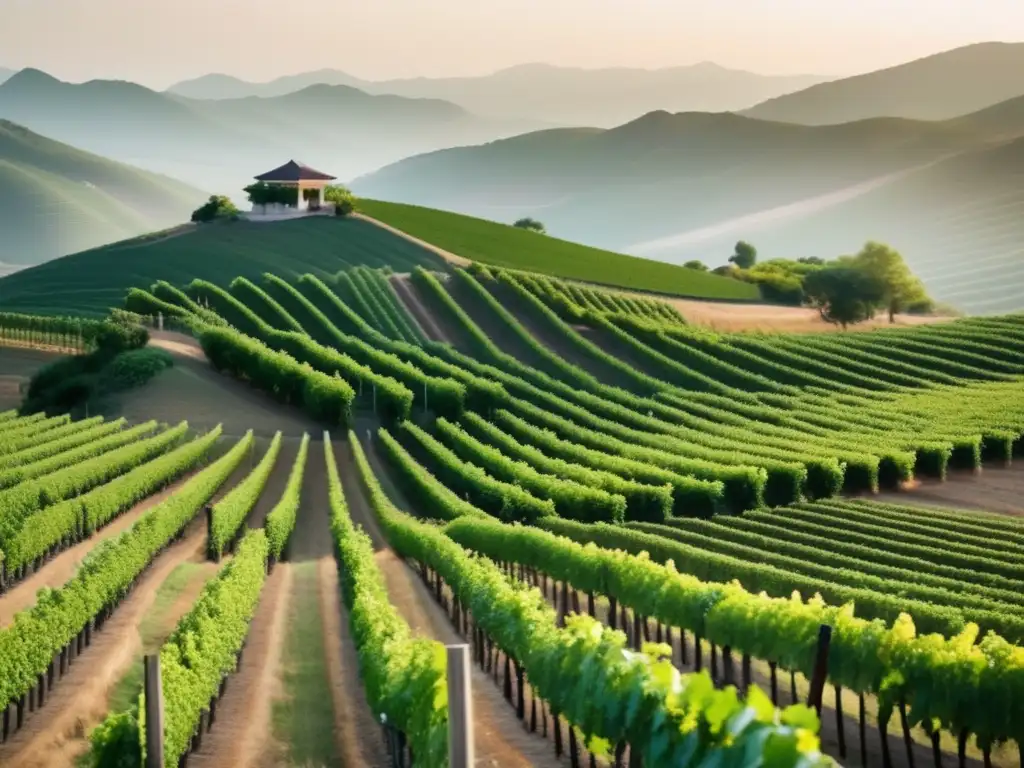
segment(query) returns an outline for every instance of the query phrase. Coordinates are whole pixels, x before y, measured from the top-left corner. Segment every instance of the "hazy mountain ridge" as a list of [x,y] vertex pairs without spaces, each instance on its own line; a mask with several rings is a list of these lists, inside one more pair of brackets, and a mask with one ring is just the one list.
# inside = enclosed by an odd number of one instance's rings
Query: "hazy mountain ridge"
[[10,121],[0,120],[0,229],[5,235],[0,241],[0,263],[25,265],[37,263],[78,250],[168,227],[188,220],[190,212],[202,202],[205,193],[175,180],[111,161],[39,135]]
[[775,97],[742,112],[749,117],[814,125],[835,124],[879,116],[887,116],[923,120],[943,120],[971,113],[1024,94],[1024,43],[1006,43],[990,42],[961,47],[888,68],[856,76],[813,85],[800,91]]
[[[731,113],[652,113],[612,130],[558,130],[541,132],[475,147],[449,149],[405,160],[352,182],[356,194],[441,208],[508,222],[525,215],[540,218],[554,235],[609,249],[623,249],[677,263],[696,257],[713,265],[723,263],[737,239],[757,240],[761,232],[780,232],[764,244],[765,257],[830,256],[853,250],[869,238],[889,238],[896,247],[908,246],[908,257],[925,276],[930,245],[915,235],[915,229],[888,217],[888,210],[903,210],[927,230],[923,205],[916,207],[913,194],[926,201],[928,185],[903,186],[903,198],[889,198],[884,190],[910,178],[927,178],[940,188],[951,186],[956,174],[924,174],[927,167],[950,168],[959,158],[972,169],[1014,137],[1024,136],[1024,96],[949,121],[916,121],[900,118],[877,118],[836,125],[812,126],[759,120]],[[832,220],[834,237],[818,226],[816,240],[804,238],[801,222],[814,220],[830,208],[860,212]],[[966,236],[965,254],[980,254],[986,246],[981,237]],[[984,173],[972,173],[971,195],[977,200],[984,191]],[[950,192],[951,209],[966,203],[961,195]],[[853,203],[862,196],[868,202],[860,209]],[[1005,177],[1010,165],[998,169]],[[1013,228],[1011,219],[999,226]]]
[[0,86],[0,118],[7,118],[46,135],[93,152],[174,176],[205,188],[234,194],[254,176],[294,156],[344,180],[411,155],[448,146],[475,143],[545,127],[537,122],[485,120],[445,101],[368,94],[348,86],[315,85],[280,97],[203,101],[157,92],[130,82],[96,80],[78,84],[65,83],[37,70],[22,70]]
[[373,81],[358,78],[339,70],[324,70],[281,77],[266,83],[255,83],[218,73],[171,85],[167,92],[198,99],[213,100],[250,96],[275,97],[317,84],[346,85],[374,94],[390,94],[412,98],[437,98],[452,102],[474,113],[500,119],[523,119],[571,125],[613,126],[660,108],[672,111],[724,111],[744,109],[772,97],[804,88],[831,78],[813,75],[769,76],[704,63],[693,65],[650,70],[631,68],[582,69],[542,64],[525,64],[500,70],[489,75],[443,78],[414,78]]

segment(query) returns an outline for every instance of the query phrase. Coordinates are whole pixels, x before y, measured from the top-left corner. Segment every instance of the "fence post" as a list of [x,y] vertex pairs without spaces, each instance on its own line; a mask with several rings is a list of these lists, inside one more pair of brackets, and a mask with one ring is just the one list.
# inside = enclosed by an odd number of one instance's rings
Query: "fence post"
[[474,746],[473,712],[470,688],[471,687],[469,644],[446,645],[447,661],[447,683],[449,714],[449,768],[473,768],[475,763]]
[[814,707],[820,717],[821,712],[823,692],[827,676],[829,651],[832,631],[832,626],[824,624],[820,626],[815,664],[810,684],[810,689],[808,699],[808,706]]
[[159,654],[144,656],[144,680],[146,731],[146,768],[164,768],[164,726],[163,722],[164,710]]

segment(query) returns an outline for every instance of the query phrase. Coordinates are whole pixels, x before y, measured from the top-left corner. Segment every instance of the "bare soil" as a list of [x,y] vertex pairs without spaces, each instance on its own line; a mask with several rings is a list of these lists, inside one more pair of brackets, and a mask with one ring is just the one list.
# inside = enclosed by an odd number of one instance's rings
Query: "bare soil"
[[271,723],[272,702],[280,687],[279,672],[281,651],[287,615],[286,607],[291,581],[291,567],[287,564],[279,564],[265,582],[256,612],[252,620],[243,656],[236,672],[229,677],[225,693],[217,705],[214,726],[204,735],[201,748],[189,756],[189,765],[212,767],[230,765],[242,768],[276,764],[267,760],[280,752],[273,742]]
[[[317,565],[321,616],[324,635],[325,663],[331,689],[336,745],[346,767],[388,765],[379,726],[368,705],[360,678],[356,649],[349,628],[349,617],[343,605],[329,522],[329,504],[326,468],[322,435],[316,434],[310,444],[296,525],[287,549],[287,558],[294,562],[316,561]],[[344,433],[334,436],[336,448],[347,444]]]
[[440,324],[434,314],[430,312],[416,291],[409,275],[390,275],[390,280],[395,289],[396,294],[408,312],[419,325],[430,340],[451,344],[455,344],[453,338]]
[[[301,443],[301,438],[283,438],[281,446],[273,468],[260,496],[247,518],[247,525],[249,529],[261,528],[265,525],[266,517],[279,502],[283,494]],[[307,465],[310,458],[307,454]]]
[[165,330],[161,331],[150,329],[150,346],[161,348],[178,357],[185,357],[197,360],[201,362],[208,362],[204,352],[198,341],[193,337],[183,333]]
[[197,358],[195,350],[202,351],[197,347],[190,347],[187,355],[177,341],[169,351],[176,355],[175,366],[163,372],[143,387],[127,391],[115,399],[103,414],[111,418],[124,416],[134,423],[153,419],[173,424],[186,419],[192,427],[203,431],[222,423],[225,436],[239,437],[252,428],[256,435],[271,436],[280,429],[285,437],[300,437],[304,432],[319,433],[322,428],[297,409],[283,407],[266,394],[216,371],[206,362]]
[[[31,768],[66,768],[83,749],[88,732],[106,716],[108,695],[129,668],[140,651],[140,639],[136,628],[154,601],[158,587],[180,563],[188,561],[201,562],[204,551],[204,532],[201,521],[197,519],[189,528],[185,537],[156,558],[127,599],[119,606],[103,629],[93,635],[92,643],[72,665],[68,673],[56,683],[53,692],[48,694],[44,709],[27,717],[24,727],[0,748],[0,764]],[[184,612],[188,606],[178,606]]]
[[537,352],[514,332],[488,304],[460,280],[450,279],[444,284],[451,296],[491,340],[504,352],[515,358],[524,365],[546,371],[551,367],[546,359]]
[[[642,298],[662,300],[677,309],[688,322],[722,332],[753,331],[803,333],[842,332],[840,328],[823,320],[817,310],[811,308],[778,306],[762,304],[741,304],[710,302],[686,299],[676,299],[631,293]],[[895,325],[912,326],[951,320],[947,317],[897,315]],[[851,332],[889,326],[888,317],[883,313],[872,320],[848,327]]]
[[346,767],[364,766],[375,768],[384,768],[390,764],[384,745],[381,727],[374,716],[366,699],[359,673],[358,657],[354,640],[351,634],[348,615],[342,604],[336,563],[333,558],[323,558],[318,562],[320,598],[327,666],[334,714],[334,731],[339,753]]
[[[400,557],[389,548],[377,524],[354,463],[350,445],[338,442],[335,447],[346,498],[353,521],[367,531],[373,541],[378,564],[384,574],[391,602],[415,631],[446,644],[461,644],[466,641],[458,634],[417,575]],[[518,720],[513,709],[504,700],[501,693],[485,673],[474,666],[472,672],[472,691],[474,714],[476,763],[488,766],[559,766],[563,763],[554,757],[551,745],[538,736],[530,734]]]
[[91,537],[62,552],[23,581],[16,584],[0,597],[0,627],[4,627],[11,623],[17,613],[34,605],[38,591],[45,587],[58,588],[71,579],[88,553],[101,542],[116,536],[129,528],[151,508],[170,497],[188,478],[181,479],[162,491],[149,497],[118,517]]
[[41,367],[66,355],[47,350],[17,346],[6,346],[0,343],[0,374],[7,376],[18,377],[27,379]]
[[604,383],[629,389],[635,386],[635,382],[602,361],[569,341],[534,310],[505,285],[485,282],[485,285],[506,309],[513,314],[523,327],[541,343],[566,361],[577,366],[591,374]]
[[892,503],[955,507],[1001,513],[1012,516],[1024,517],[1024,462],[1018,461],[1009,467],[986,466],[979,472],[960,471],[951,473],[945,482],[922,480],[911,489],[903,492],[884,492],[871,498]]

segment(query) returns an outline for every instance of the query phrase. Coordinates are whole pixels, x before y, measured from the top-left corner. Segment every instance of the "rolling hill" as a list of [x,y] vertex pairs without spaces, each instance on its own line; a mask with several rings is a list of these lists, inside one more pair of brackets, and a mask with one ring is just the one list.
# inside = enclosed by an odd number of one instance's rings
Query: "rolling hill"
[[[764,121],[733,114],[651,114],[616,129],[556,129],[473,147],[446,150],[410,158],[354,182],[353,189],[362,196],[437,207],[489,219],[512,221],[524,215],[538,218],[558,237],[680,264],[696,257],[712,266],[724,263],[737,239],[752,239],[766,258],[808,255],[831,257],[858,249],[867,239],[884,239],[902,250],[926,279],[934,248],[919,244],[922,224],[911,224],[910,208],[924,215],[937,195],[955,199],[967,182],[941,170],[956,166],[953,158],[964,153],[962,162],[978,170],[969,174],[970,195],[985,216],[998,191],[1014,188],[1014,145],[999,147],[1024,133],[1023,96],[947,122],[882,118],[832,126],[808,126]],[[969,230],[961,234],[958,247],[972,259],[988,255],[990,244],[980,233]],[[1004,152],[1012,160],[999,169],[982,158]],[[803,222],[834,220],[835,227],[820,226],[809,236]],[[890,194],[889,189],[903,190],[894,204],[872,204]],[[761,233],[774,229],[779,236],[761,243]],[[890,210],[907,211],[908,217],[885,218]],[[963,307],[983,309],[986,305],[968,301]],[[855,209],[862,212],[855,218],[840,212]],[[992,310],[1008,308],[997,301]]]
[[998,43],[992,42],[961,47],[893,67],[861,75],[813,85],[801,91],[778,96],[745,111],[745,115],[756,118],[813,125],[836,124],[877,117],[898,117],[921,120],[943,120],[973,112],[1024,94],[1024,43]]
[[232,99],[250,96],[275,97],[320,84],[351,86],[372,94],[391,94],[412,98],[443,99],[457,104],[474,113],[500,119],[519,119],[573,125],[614,126],[656,109],[675,111],[717,111],[742,109],[772,97],[800,90],[830,78],[815,75],[769,76],[729,69],[710,63],[651,70],[624,68],[582,69],[535,63],[506,68],[488,75],[471,77],[394,79],[379,81],[362,80],[339,70],[323,70],[281,77],[266,83],[251,83],[227,75],[213,74],[173,85],[167,92],[195,99]]
[[[341,219],[316,217],[272,223],[230,222],[189,228],[167,237],[139,238],[66,256],[0,279],[0,310],[38,313],[100,315],[121,304],[129,286],[147,287],[157,279],[183,285],[198,277],[226,286],[236,275],[257,279],[266,271],[287,277],[309,272],[325,277],[350,266],[388,267],[398,272],[408,272],[417,266],[445,268],[439,249],[481,262],[632,288],[685,296],[751,301],[758,298],[756,288],[744,283],[659,262],[598,250],[499,224],[428,209],[369,201],[359,202],[366,213],[403,232],[397,233],[360,218]],[[403,233],[424,241],[418,244]]]
[[506,222],[525,215],[540,217],[556,235],[598,246],[615,248],[700,227],[845,188],[966,150],[1015,132],[1024,134],[1024,115],[1006,109],[948,123],[925,123],[894,119],[881,119],[837,126],[813,127],[762,121],[731,114],[656,112],[612,130],[562,129],[538,132],[480,146],[451,149],[410,158],[353,182],[353,189],[362,196],[433,206]]
[[177,181],[105,159],[44,137],[7,120],[0,120],[0,232],[0,265],[31,265],[57,257],[71,251],[92,247],[170,226],[187,220],[192,210],[203,201],[205,193]]
[[2,83],[8,79],[15,74],[15,70],[10,69],[8,68],[0,67],[0,83]]
[[79,84],[65,83],[37,70],[24,69],[0,85],[0,118],[7,118],[54,138],[115,159],[174,176],[207,189],[234,194],[254,176],[281,163],[285,158],[298,156],[344,180],[415,153],[467,143],[476,143],[540,127],[537,123],[481,119],[448,101],[371,95],[347,86],[316,85],[278,97],[207,101],[191,100],[120,81],[92,81]]

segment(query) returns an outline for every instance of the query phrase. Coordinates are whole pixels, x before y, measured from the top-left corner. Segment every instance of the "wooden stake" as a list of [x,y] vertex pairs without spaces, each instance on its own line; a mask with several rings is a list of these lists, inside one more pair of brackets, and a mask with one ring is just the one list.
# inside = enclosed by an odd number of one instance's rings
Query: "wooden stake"
[[162,685],[159,658],[158,654],[144,656],[144,683],[146,718],[146,768],[164,768],[164,704],[162,694]]
[[447,680],[449,715],[449,768],[472,768],[475,763],[472,701],[470,688],[471,682],[470,673],[469,647],[465,644],[446,646],[447,660]]

